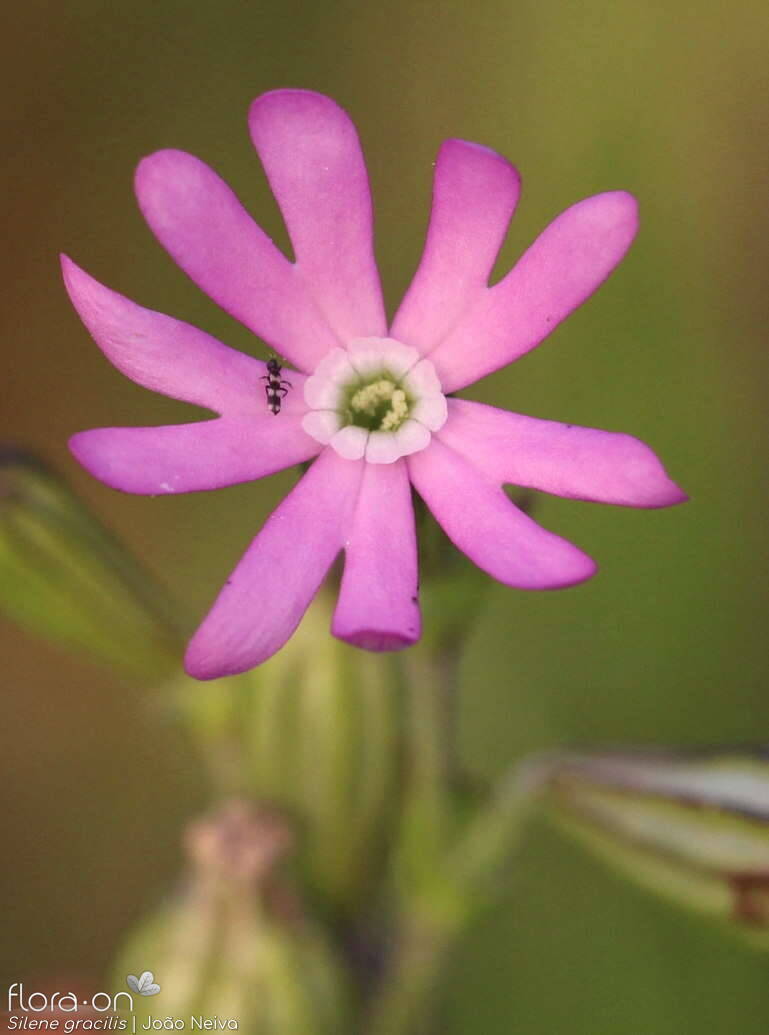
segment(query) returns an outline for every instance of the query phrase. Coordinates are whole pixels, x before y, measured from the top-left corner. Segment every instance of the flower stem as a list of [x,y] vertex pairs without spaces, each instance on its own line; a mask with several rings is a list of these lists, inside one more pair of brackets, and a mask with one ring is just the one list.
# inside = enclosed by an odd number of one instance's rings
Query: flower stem
[[407,687],[409,768],[411,791],[429,798],[436,809],[442,812],[444,808],[450,767],[448,730],[449,722],[450,669],[429,651],[416,648],[403,658]]
[[371,1007],[365,1035],[425,1035],[430,1029],[433,1000],[439,977],[448,956],[481,907],[488,904],[496,886],[495,878],[507,862],[517,842],[536,784],[531,778],[527,767],[516,766],[500,780],[496,788],[458,832],[444,831],[442,844],[434,857],[426,856],[420,883],[406,889],[400,907],[401,921],[389,967]]
[[426,918],[411,917],[401,931],[389,974],[373,1004],[364,1030],[366,1035],[425,1035],[429,1030],[433,996],[437,980],[448,952],[454,943],[457,934],[452,925],[442,927],[429,923]]
[[461,916],[452,887],[447,887],[441,871],[451,837],[453,810],[452,794],[451,703],[456,654],[422,644],[402,658],[406,709],[405,736],[406,761],[403,794],[403,808],[394,861],[397,924],[393,950],[368,1012],[365,1035],[400,1035],[425,1029],[435,982]]

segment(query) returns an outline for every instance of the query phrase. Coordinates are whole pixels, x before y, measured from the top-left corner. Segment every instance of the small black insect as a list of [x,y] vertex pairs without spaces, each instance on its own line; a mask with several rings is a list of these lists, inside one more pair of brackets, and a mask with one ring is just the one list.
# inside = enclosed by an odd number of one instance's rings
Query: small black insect
[[275,416],[280,412],[282,400],[292,386],[290,382],[281,378],[282,368],[277,358],[272,357],[266,362],[267,373],[261,379],[266,381],[265,390],[268,408]]

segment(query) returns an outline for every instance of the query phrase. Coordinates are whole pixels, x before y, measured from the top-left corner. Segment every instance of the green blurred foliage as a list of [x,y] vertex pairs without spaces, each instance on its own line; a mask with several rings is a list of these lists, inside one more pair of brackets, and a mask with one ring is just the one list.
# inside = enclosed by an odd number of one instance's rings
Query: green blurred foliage
[[[418,260],[429,203],[431,163],[441,139],[455,135],[494,146],[519,164],[526,190],[498,270],[504,271],[549,218],[580,197],[605,189],[629,188],[641,202],[642,232],[628,259],[598,294],[536,351],[466,394],[526,413],[631,432],[651,442],[693,500],[668,512],[634,512],[538,497],[535,516],[597,557],[602,570],[593,582],[566,592],[531,595],[494,586],[462,667],[461,738],[467,767],[489,776],[524,752],[564,743],[693,743],[767,738],[769,731],[765,467],[767,358],[766,57],[769,11],[763,2],[683,4],[550,0],[315,4],[305,0],[145,0],[108,6],[103,0],[31,1],[5,11],[2,55],[4,250],[2,434],[58,463],[109,523],[194,611],[202,614],[229,568],[291,481],[291,474],[214,494],[159,499],[125,498],[92,481],[67,458],[66,437],[82,427],[191,420],[193,410],[137,388],[109,367],[71,311],[58,278],[55,254],[64,249],[101,280],[144,304],[172,313],[262,357],[266,350],[194,288],[151,238],[131,197],[131,171],[140,156],[160,147],[186,148],[214,165],[278,242],[286,238],[244,128],[248,101],[264,89],[291,84],[328,92],[348,108],[361,130],[375,192],[380,262],[389,305],[395,306]],[[8,626],[2,629],[1,807],[4,821],[0,982],[73,972],[98,977],[123,930],[172,882],[180,821],[201,799],[194,759],[141,687],[124,685]],[[446,990],[445,1032],[550,1032],[763,1033],[769,1023],[769,984],[765,959],[625,885],[544,829],[527,844],[508,904],[478,927],[456,960]]]
[[13,450],[0,451],[0,611],[37,635],[98,658],[117,670],[141,681],[155,681],[176,674],[185,623],[178,602],[167,600],[161,586],[145,577],[133,556],[111,537],[79,498],[70,492],[65,482],[35,458]]

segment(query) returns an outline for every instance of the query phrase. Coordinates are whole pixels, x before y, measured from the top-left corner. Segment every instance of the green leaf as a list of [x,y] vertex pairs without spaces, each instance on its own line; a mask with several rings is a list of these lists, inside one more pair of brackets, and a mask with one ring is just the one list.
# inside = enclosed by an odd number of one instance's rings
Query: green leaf
[[33,456],[8,448],[0,450],[0,608],[17,622],[44,637],[88,653],[133,676],[159,678],[178,666],[183,641],[179,628],[179,611],[118,541],[114,539],[60,478]]

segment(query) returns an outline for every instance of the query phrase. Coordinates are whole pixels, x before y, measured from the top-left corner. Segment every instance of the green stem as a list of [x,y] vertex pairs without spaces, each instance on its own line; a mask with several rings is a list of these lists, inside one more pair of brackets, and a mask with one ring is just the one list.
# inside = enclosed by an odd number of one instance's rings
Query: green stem
[[408,737],[410,784],[409,790],[430,798],[436,805],[444,800],[449,767],[447,738],[448,688],[441,663],[426,650],[414,648],[403,660],[407,686]]
[[435,987],[448,952],[455,942],[457,932],[452,925],[440,926],[426,922],[426,918],[411,917],[401,932],[389,974],[374,1001],[364,1030],[366,1035],[425,1035],[429,1030]]
[[489,799],[478,811],[454,846],[447,860],[447,866],[454,880],[462,887],[483,887],[506,862],[516,845],[521,829],[538,787],[536,776],[528,762],[514,766],[498,781]]
[[527,766],[517,766],[501,780],[490,798],[478,811],[457,839],[447,838],[432,858],[427,856],[421,882],[405,890],[401,905],[402,924],[388,971],[372,1005],[365,1035],[423,1035],[428,1031],[436,985],[446,958],[482,905],[489,903],[489,888],[495,888],[494,878],[504,866],[517,842],[536,784]]
[[445,688],[435,658],[425,648],[414,648],[402,661],[405,680],[405,724],[404,735],[405,757],[402,809],[393,860],[396,897],[400,907],[419,898],[423,891],[430,886],[445,849],[451,812],[451,790],[449,786],[444,696]]
[[451,701],[455,653],[421,645],[402,657],[406,714],[405,730],[406,764],[402,817],[395,857],[396,906],[400,919],[395,945],[385,976],[371,1003],[365,1030],[368,1035],[399,1035],[424,1030],[433,990],[445,956],[453,941],[458,915],[453,889],[447,888],[441,871],[450,838],[452,811],[451,786]]

